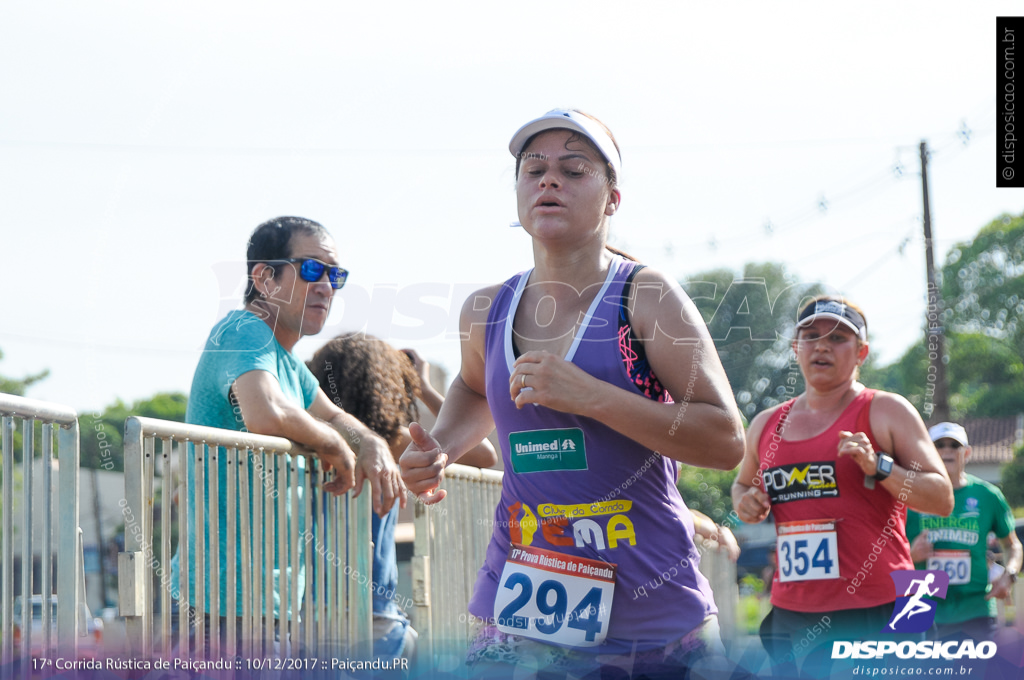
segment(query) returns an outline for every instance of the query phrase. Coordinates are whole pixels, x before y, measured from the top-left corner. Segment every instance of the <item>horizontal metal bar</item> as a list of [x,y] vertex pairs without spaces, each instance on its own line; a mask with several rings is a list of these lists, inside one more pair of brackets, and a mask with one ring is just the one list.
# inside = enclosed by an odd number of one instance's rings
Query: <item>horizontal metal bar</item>
[[258,450],[262,449],[279,454],[288,453],[294,455],[315,456],[313,452],[285,438],[254,434],[183,423],[174,422],[142,417],[132,416],[126,419],[125,431],[133,436],[168,438],[178,441],[202,442],[210,446],[219,446],[227,448],[248,449]]
[[446,479],[476,481],[490,483],[501,484],[503,477],[503,472],[496,470],[479,468],[457,464],[453,464],[445,468],[444,475]]
[[58,423],[65,427],[69,426],[77,422],[78,415],[75,410],[63,405],[20,397],[0,392],[0,415],[7,415],[25,418],[33,418],[46,423]]

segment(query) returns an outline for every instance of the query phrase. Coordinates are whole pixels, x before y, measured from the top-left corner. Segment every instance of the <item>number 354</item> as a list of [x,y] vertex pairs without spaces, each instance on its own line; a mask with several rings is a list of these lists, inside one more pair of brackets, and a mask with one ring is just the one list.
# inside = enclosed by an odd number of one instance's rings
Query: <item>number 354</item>
[[834,562],[829,555],[829,541],[825,538],[821,538],[812,556],[806,539],[798,539],[792,542],[783,542],[780,547],[781,567],[783,576],[787,577],[793,574],[800,576],[806,575],[811,567],[821,569],[826,573],[831,573]]

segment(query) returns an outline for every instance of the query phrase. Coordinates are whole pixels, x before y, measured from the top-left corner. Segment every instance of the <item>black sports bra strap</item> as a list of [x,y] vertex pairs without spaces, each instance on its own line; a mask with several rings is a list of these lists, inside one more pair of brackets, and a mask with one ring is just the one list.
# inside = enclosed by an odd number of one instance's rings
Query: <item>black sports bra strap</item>
[[629,322],[629,316],[628,303],[631,290],[631,286],[634,279],[639,272],[648,266],[640,263],[635,263],[624,284],[620,302],[620,319],[624,319],[627,325]]

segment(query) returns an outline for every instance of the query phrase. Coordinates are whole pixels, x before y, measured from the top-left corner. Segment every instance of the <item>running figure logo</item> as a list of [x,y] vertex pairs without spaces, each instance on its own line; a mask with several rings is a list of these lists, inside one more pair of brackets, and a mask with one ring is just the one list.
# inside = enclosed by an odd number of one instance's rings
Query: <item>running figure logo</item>
[[919,633],[928,630],[934,622],[936,603],[931,598],[945,599],[949,582],[949,575],[943,570],[908,570],[890,572],[897,592],[904,594],[897,598],[891,619],[882,632],[889,633]]

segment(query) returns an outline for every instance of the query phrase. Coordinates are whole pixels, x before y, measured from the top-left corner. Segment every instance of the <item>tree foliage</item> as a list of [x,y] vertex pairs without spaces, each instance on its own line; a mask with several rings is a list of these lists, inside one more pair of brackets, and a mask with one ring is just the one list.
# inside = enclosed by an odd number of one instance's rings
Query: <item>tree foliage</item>
[[1013,461],[1001,469],[1001,485],[1003,493],[1008,503],[1013,507],[1024,506],[1024,445],[1015,450]]
[[[0,392],[17,396],[24,396],[27,389],[31,385],[44,379],[50,374],[48,369],[34,375],[30,375],[19,379],[11,378],[0,375]],[[3,352],[0,350],[0,360],[3,360]]]
[[803,379],[793,358],[791,346],[797,313],[802,303],[824,291],[819,284],[804,284],[787,272],[783,263],[748,263],[740,274],[724,268],[691,275],[682,285],[697,306],[707,324],[743,415],[750,420],[757,412],[782,402],[803,391]]
[[[1019,353],[1009,341],[978,333],[948,332],[946,336],[947,376],[949,387],[950,416],[955,422],[971,417],[1000,417],[1024,412],[1024,364]],[[867,386],[902,394],[922,413],[929,392],[928,371],[930,364],[925,340],[922,339],[910,347],[899,360],[884,368],[867,370],[862,373],[862,380]]]
[[131,415],[181,422],[185,420],[187,397],[181,393],[159,393],[150,398],[136,401],[128,406],[120,400],[109,406],[101,413],[88,413],[80,416],[81,464],[82,468],[92,468],[123,472],[123,436],[125,419]]
[[685,465],[681,469],[677,485],[688,508],[700,511],[719,524],[725,522],[732,510],[730,491],[731,485],[736,476],[738,470],[725,471],[699,468]]
[[[185,420],[187,396],[181,393],[158,393],[149,398],[138,400],[129,405],[119,400],[105,408],[102,413],[84,413],[79,416],[81,467],[114,471],[123,471],[123,431],[126,418],[133,415],[180,422]],[[27,388],[48,376],[50,371],[45,370],[37,374],[18,379],[0,376],[0,392],[23,397]],[[13,456],[16,463],[20,463],[22,455],[22,432],[20,428],[15,431]],[[36,452],[41,449],[42,424],[36,423],[34,440]],[[0,350],[0,360],[4,356]]]
[[[951,419],[958,420],[973,417],[1002,417],[1024,412],[1024,273],[1024,216],[1003,215],[984,226],[973,240],[959,243],[952,248],[941,271],[942,312],[939,318],[946,340],[946,361]],[[928,391],[929,350],[926,338],[922,337],[891,366],[863,371],[864,384],[905,395],[919,410],[923,410]]]
[[[44,379],[49,375],[49,370],[44,370],[39,373],[18,379],[10,378],[0,374],[0,392],[16,396],[25,396],[25,392],[31,385]],[[14,462],[20,464],[23,459],[23,428],[19,425],[15,427],[13,435],[13,449],[11,453]],[[40,423],[35,423],[34,428],[34,436],[33,440],[36,447],[42,447],[42,428]],[[0,361],[4,354],[0,350]]]
[[941,317],[944,326],[962,332],[977,333],[1007,341],[1014,347],[1019,355],[1024,353],[1024,214],[1017,216],[1004,214],[983,227],[973,240],[956,244],[951,250],[941,271],[941,290],[944,307]]

